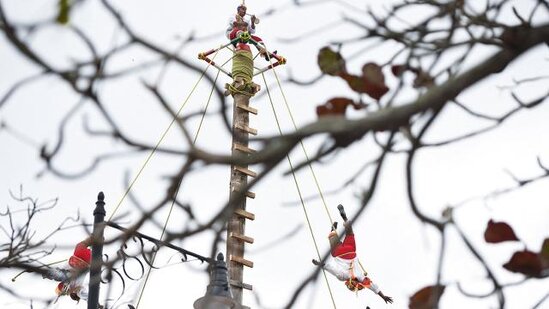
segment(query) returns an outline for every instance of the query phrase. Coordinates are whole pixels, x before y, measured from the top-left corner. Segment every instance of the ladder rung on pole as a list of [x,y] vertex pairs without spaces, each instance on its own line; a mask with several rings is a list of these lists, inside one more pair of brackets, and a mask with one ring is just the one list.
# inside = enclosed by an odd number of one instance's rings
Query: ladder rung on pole
[[236,209],[234,212],[235,214],[250,220],[255,220],[255,214],[248,212],[242,209]]
[[[256,195],[254,192],[248,191],[245,193],[246,197],[253,199],[255,199]],[[232,192],[236,192],[237,191],[235,187],[231,187]]]
[[258,113],[258,110],[252,107],[248,106],[238,103],[237,102],[236,106],[241,109],[245,111],[249,112],[255,115],[259,114]]
[[230,285],[245,289],[250,290],[250,291],[253,290],[253,286],[250,284],[248,284],[241,282],[236,281],[231,279],[230,281]]
[[238,166],[233,167],[238,171],[251,177],[257,177],[257,173],[254,172],[246,168]]
[[256,152],[257,151],[246,146],[242,145],[238,143],[234,143],[233,145],[233,149],[250,154],[252,154]]
[[230,235],[230,237],[232,237],[236,239],[240,240],[244,242],[252,244],[254,243],[254,239],[251,237],[243,235],[238,234],[231,232]]
[[253,268],[253,262],[245,259],[243,257],[233,256],[235,255],[230,255],[230,261],[232,261],[241,264],[250,268]]
[[258,133],[256,129],[251,128],[247,126],[242,126],[244,125],[237,124],[235,127],[238,129],[253,135],[257,135],[257,133]]

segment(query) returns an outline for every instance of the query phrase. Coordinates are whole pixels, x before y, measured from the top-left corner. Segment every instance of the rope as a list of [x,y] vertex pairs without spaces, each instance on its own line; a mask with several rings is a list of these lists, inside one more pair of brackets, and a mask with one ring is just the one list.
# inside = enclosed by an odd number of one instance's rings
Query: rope
[[[306,149],[302,140],[300,140],[300,145],[307,160],[307,164],[311,172],[316,186],[319,194],[321,198],[325,211],[329,219],[331,225],[333,225],[333,220],[330,214],[324,195],[315,172],[312,166],[311,161]],[[276,71],[276,67],[273,67],[272,69],[285,104],[286,110],[287,110],[295,130],[297,131],[297,126],[289,105],[288,101],[278,75]],[[359,265],[364,273],[367,274],[367,272],[358,258]],[[269,61],[272,66],[272,59],[269,55]]]
[[251,82],[253,74],[253,62],[252,53],[248,51],[240,50],[235,52],[233,60],[232,73],[233,79],[242,78],[246,82]]
[[[309,169],[312,174],[313,178],[319,194],[321,198],[325,210],[330,222],[330,226],[334,222],[330,214],[324,195],[317,177],[315,172],[312,166],[310,158],[308,154],[304,145],[303,141],[300,140],[300,145],[306,158]],[[281,84],[279,77],[276,71],[276,67],[273,67],[272,70],[276,79],[277,83],[282,95],[285,104],[286,110],[287,110],[295,130],[297,131],[297,126],[284,91]],[[269,55],[269,61],[272,66],[272,59]]]
[[[308,212],[305,206],[304,200],[301,191],[294,169],[292,162],[288,154],[286,157],[291,169],[293,179],[296,186],[301,203],[305,216],[310,233],[317,253],[318,259],[321,260],[320,251],[315,237],[312,228],[311,222],[309,218]],[[264,73],[261,73],[270,102],[273,113],[280,135],[282,135],[282,131],[278,117],[274,105],[268,85],[266,81]],[[324,268],[321,268],[328,288],[332,303],[334,308],[337,308],[333,294]]]
[[[213,93],[215,89],[215,85],[217,81],[221,71],[219,68],[214,81],[212,84],[212,87],[203,113],[202,114],[200,122],[192,144],[194,146],[196,143],[202,127],[203,122],[209,106]],[[178,182],[175,194],[171,204],[169,212],[165,221],[161,235],[159,239],[162,240],[165,234],[176,200],[182,183],[183,177],[181,177]],[[148,271],[136,305],[136,308],[138,308],[142,298],[144,291],[153,268],[153,267],[158,251],[155,251],[151,261],[151,266]],[[230,59],[229,60],[222,65],[222,66],[226,64]]]
[[242,50],[234,51],[232,70],[233,84],[226,84],[226,89],[233,95],[237,93],[248,96],[254,96],[256,91],[254,91],[254,84],[252,80],[254,67],[253,66],[253,60],[252,53],[248,51]]
[[[117,204],[113,212],[107,221],[111,221],[114,216],[121,205],[129,193],[131,189],[149,162],[156,152],[158,148],[175,122],[176,122],[183,109],[194,92],[210,66],[211,66],[209,62],[202,72],[197,81],[186,98],[168,126],[162,134],[160,138],[142,165],[138,172]],[[212,62],[217,55],[219,51],[219,49],[212,58]]]

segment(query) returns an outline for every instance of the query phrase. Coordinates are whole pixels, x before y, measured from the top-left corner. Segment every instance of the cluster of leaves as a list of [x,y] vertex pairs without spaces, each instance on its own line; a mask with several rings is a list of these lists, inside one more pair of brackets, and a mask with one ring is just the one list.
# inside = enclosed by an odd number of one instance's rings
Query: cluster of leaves
[[[549,238],[546,238],[543,243],[539,253],[534,252],[527,249],[515,252],[509,261],[503,265],[504,268],[512,272],[524,274],[529,277],[542,278],[549,276]],[[487,225],[484,236],[486,242],[491,243],[500,243],[508,241],[520,241],[511,226],[504,222],[495,222],[491,219]]]
[[[538,253],[525,249],[514,253],[508,262],[502,266],[509,271],[522,274],[528,277],[541,278],[549,277],[549,238],[546,238],[543,243],[540,252]],[[425,287],[417,291],[410,299],[409,308],[413,309],[432,308],[437,304],[445,289],[445,285],[434,285]],[[511,241],[520,241],[513,229],[510,225],[504,222],[496,222],[489,220],[484,234],[484,238],[487,243],[496,244]]]
[[[346,68],[346,62],[342,55],[338,52],[333,50],[329,47],[325,47],[319,50],[317,61],[320,69],[324,74],[339,77],[345,81],[352,90],[360,94],[365,94],[378,102],[384,95],[388,93],[389,89],[385,82],[385,76],[382,70],[382,66],[372,62],[368,62],[363,65],[361,71],[362,75],[354,75],[348,72]],[[363,105],[357,105],[353,100],[345,98],[337,97],[329,100],[324,104],[317,107],[317,115],[321,117],[329,115],[345,115],[346,106],[352,105],[355,109],[366,107]],[[393,65],[391,68],[392,73],[399,78],[407,71],[414,73],[416,77],[413,84],[414,88],[425,87],[429,87],[434,85],[434,78],[422,70],[408,65]]]

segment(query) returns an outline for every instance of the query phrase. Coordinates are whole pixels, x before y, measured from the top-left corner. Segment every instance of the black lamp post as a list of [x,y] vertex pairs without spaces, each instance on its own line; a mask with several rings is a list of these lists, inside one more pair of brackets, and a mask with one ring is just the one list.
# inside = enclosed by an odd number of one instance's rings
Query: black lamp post
[[104,218],[106,214],[104,201],[105,197],[103,192],[98,193],[98,199],[96,203],[96,207],[93,212],[94,218],[92,253],[92,260],[90,270],[89,295],[88,300],[88,309],[95,309],[99,308],[99,294],[101,279],[102,256],[103,244]]
[[194,302],[194,309],[240,309],[243,307],[234,301],[229,287],[228,280],[227,267],[222,253],[218,253],[216,260],[212,265],[210,283],[207,288],[206,294]]

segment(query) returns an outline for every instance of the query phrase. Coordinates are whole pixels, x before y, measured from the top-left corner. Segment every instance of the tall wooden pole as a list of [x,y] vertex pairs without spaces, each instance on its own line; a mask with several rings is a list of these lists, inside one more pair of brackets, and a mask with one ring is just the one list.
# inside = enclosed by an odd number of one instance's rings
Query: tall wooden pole
[[[256,130],[249,127],[249,112],[256,114],[257,110],[250,107],[250,99],[257,89],[256,85],[252,83],[253,62],[250,51],[243,50],[237,52],[233,60],[233,84],[229,89],[234,99],[233,109],[232,144],[232,154],[248,154],[254,151],[248,147],[249,141],[249,134],[257,134]],[[245,226],[246,220],[253,220],[256,216],[246,210],[246,198],[241,198],[237,205],[232,205],[235,210],[228,221],[227,232],[227,258],[229,281],[233,298],[237,304],[242,304],[243,289],[252,289],[251,285],[243,282],[243,266],[252,267],[254,263],[244,258],[245,248],[245,243],[253,243],[253,238],[245,236]],[[255,173],[242,165],[232,165],[231,169],[230,186],[230,200],[243,195],[252,198],[256,197],[253,193],[244,191],[248,181],[247,177],[256,177]]]

